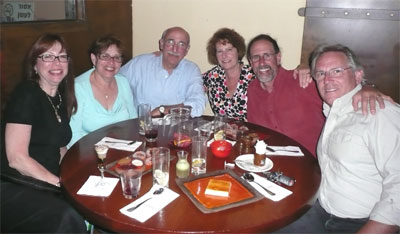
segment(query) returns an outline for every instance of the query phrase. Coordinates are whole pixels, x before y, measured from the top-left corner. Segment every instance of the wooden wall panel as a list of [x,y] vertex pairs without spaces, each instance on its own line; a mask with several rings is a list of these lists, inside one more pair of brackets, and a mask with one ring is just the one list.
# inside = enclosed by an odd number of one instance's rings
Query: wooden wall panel
[[366,78],[369,82],[377,84],[378,88],[384,93],[389,95],[398,102],[400,102],[400,65],[399,61],[400,49],[400,0],[308,0],[304,11],[306,16],[302,50],[302,64],[307,64],[310,52],[319,44],[333,44],[340,43],[345,45],[352,49],[358,56],[366,71]]
[[28,23],[6,24],[1,24],[0,60],[1,90],[1,111],[12,89],[23,79],[23,71],[22,67],[25,56],[32,44],[40,35],[47,32],[60,34],[65,37],[71,49],[71,56],[73,60],[75,74],[78,75],[87,70],[91,67],[88,51],[90,44],[98,37],[107,33],[111,33],[115,34],[123,41],[125,48],[125,55],[128,59],[132,57],[132,0],[126,0],[110,1],[106,0],[85,0],[86,17],[84,21],[65,21],[43,22]]

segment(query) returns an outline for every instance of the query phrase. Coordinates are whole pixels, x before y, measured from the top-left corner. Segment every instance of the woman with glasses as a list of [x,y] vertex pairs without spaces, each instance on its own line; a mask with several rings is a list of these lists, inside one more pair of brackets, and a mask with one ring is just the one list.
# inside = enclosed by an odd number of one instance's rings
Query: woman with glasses
[[76,107],[73,84],[72,68],[65,41],[59,35],[47,34],[42,36],[35,42],[28,55],[26,64],[27,80],[21,83],[10,96],[4,114],[3,134],[1,165],[1,232],[16,232],[21,233],[32,232],[55,233],[71,233],[86,232],[86,227],[83,219],[64,199],[60,191],[59,163],[66,150],[66,146],[71,138],[71,130],[69,124],[70,115]]
[[121,40],[112,35],[106,35],[96,40],[92,45],[90,49],[90,57],[94,67],[79,76],[75,80],[75,90],[78,106],[76,113],[72,115],[70,124],[72,131],[72,138],[67,147],[70,147],[83,136],[101,127],[121,121],[137,117],[137,115],[133,99],[132,91],[126,78],[118,73],[123,61],[122,53],[123,49]]
[[244,65],[242,59],[245,54],[245,43],[244,38],[232,29],[225,28],[221,28],[212,36],[207,45],[207,53],[209,62],[216,66],[203,74],[203,81],[206,93],[207,93],[211,108],[214,114],[224,115],[230,118],[243,121],[247,120],[247,88],[250,82],[255,79],[255,75],[249,65]]

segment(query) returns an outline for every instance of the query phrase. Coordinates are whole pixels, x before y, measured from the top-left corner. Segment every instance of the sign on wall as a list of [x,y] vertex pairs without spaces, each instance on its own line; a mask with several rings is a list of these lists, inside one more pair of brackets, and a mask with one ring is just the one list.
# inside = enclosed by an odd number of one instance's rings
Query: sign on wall
[[35,6],[33,2],[29,2],[7,1],[2,1],[1,10],[1,18],[2,18],[1,22],[15,22],[28,21],[32,21],[34,18],[34,6]]

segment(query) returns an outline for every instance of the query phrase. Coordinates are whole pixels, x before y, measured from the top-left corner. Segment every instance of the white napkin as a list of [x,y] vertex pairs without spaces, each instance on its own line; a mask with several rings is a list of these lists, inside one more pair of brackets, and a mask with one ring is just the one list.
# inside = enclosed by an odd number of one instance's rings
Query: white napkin
[[[236,143],[236,141],[229,140],[225,139],[226,141],[232,144],[233,147]],[[207,147],[210,147],[211,143],[214,142],[214,139],[212,139],[207,142]]]
[[[124,207],[120,209],[120,212],[143,223],[166,206],[171,202],[177,198],[180,195],[166,187],[163,187],[164,191],[160,194],[154,196],[153,192],[161,187],[156,184],[150,189],[151,190],[133,202]],[[147,201],[136,209],[130,212],[126,210],[135,206],[150,197],[153,197]]]
[[[266,155],[276,155],[293,156],[304,156],[304,155],[300,148],[296,146],[271,146],[269,145],[267,146],[275,150],[277,152],[273,152],[267,149],[266,151]],[[290,151],[296,151],[298,152],[288,152]],[[285,151],[285,150],[289,150],[289,151]],[[281,150],[283,151],[280,151]]]
[[[265,178],[258,175],[254,173],[249,173],[253,175],[254,179],[255,182],[251,182],[247,181],[250,185],[254,187],[257,191],[264,195],[267,198],[273,201],[279,201],[288,196],[292,194],[293,192],[274,183]],[[257,183],[261,184],[264,187],[274,193],[276,194],[272,196],[268,193],[257,184]]]
[[[127,143],[132,142],[129,140],[122,140],[109,137],[105,137],[102,139],[97,143],[94,145],[100,145],[98,144],[106,145],[110,148],[112,148],[120,150],[130,151],[132,152],[136,150],[142,143],[143,142],[138,141],[130,145],[126,144]],[[111,142],[106,142],[106,141],[110,141]],[[111,143],[112,142],[114,143]]]
[[83,195],[96,196],[107,197],[110,195],[117,184],[119,180],[118,178],[112,178],[104,177],[102,181],[100,176],[90,176],[86,182],[84,184],[79,190],[76,194]]

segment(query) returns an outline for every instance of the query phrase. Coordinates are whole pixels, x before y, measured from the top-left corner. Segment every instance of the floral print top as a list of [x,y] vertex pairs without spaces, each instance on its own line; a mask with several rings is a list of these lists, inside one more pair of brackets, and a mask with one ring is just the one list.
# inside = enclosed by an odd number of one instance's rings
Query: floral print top
[[227,96],[228,90],[226,78],[224,69],[220,66],[216,66],[203,74],[203,82],[209,101],[212,110],[214,114],[221,114],[233,119],[244,121],[247,121],[247,92],[248,86],[252,80],[256,77],[252,69],[249,65],[243,65],[242,67],[238,85],[236,90],[234,94],[231,98]]

